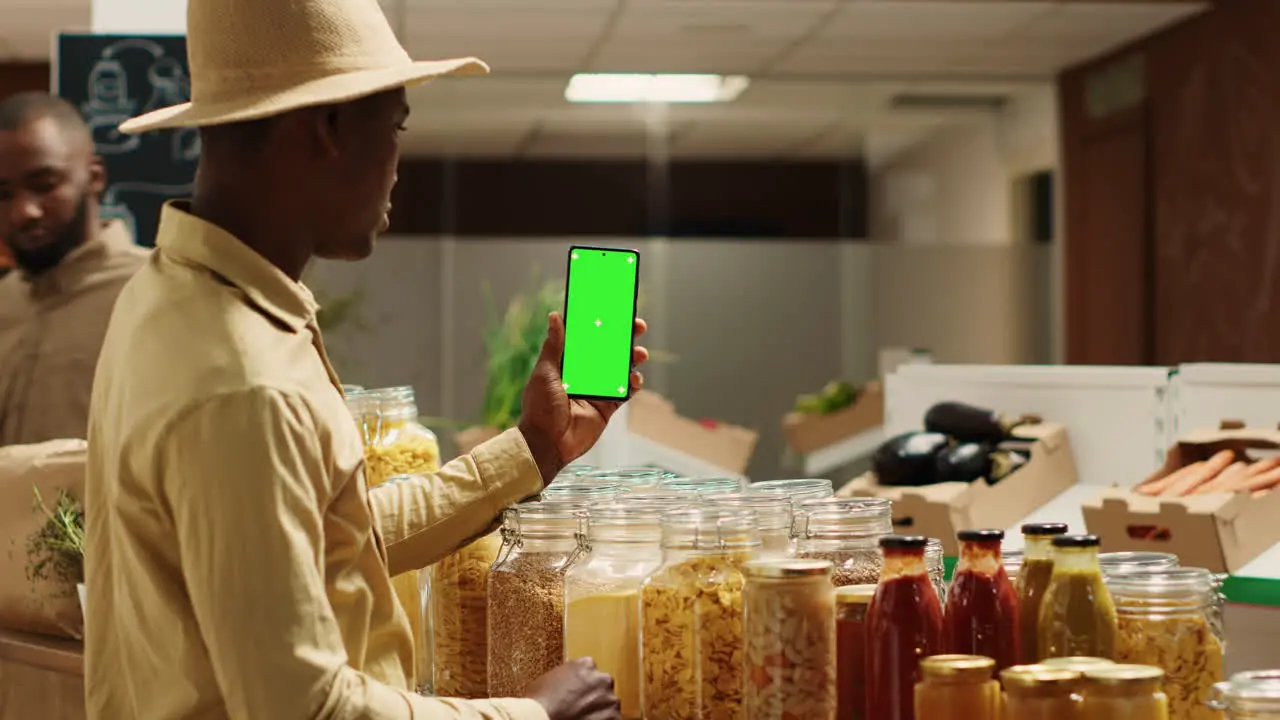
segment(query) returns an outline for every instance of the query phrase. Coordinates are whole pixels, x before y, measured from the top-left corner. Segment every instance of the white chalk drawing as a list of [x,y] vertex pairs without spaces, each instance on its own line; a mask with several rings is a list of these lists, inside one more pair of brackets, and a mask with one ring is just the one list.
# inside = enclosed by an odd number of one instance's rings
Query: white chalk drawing
[[[164,47],[158,43],[144,38],[128,38],[113,43],[105,47],[88,76],[88,100],[80,106],[92,132],[97,152],[104,155],[126,154],[135,151],[142,141],[139,136],[122,134],[117,129],[119,124],[135,115],[184,102],[189,98],[190,84],[188,75],[179,59],[167,55]],[[152,93],[144,104],[130,94],[128,74],[120,58],[127,51],[142,52],[151,55],[152,61],[146,72]],[[177,132],[171,151],[172,159],[182,162],[193,162],[199,155],[198,132]]]

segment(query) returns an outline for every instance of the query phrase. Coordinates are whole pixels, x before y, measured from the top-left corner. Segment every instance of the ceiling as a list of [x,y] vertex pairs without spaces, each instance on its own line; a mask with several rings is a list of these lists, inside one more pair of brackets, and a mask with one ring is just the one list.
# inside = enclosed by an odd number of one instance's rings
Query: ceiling
[[[1144,2],[1065,0],[380,0],[409,54],[421,59],[476,55],[493,66],[487,78],[443,81],[412,90],[413,118],[405,141],[409,152],[511,157],[746,156],[777,158],[823,158],[889,154],[942,128],[968,122],[990,121],[997,108],[894,108],[890,101],[898,94],[1000,95],[1015,103],[1026,97],[1046,97],[1055,72],[1202,11],[1208,3],[1159,0]],[[578,105],[563,100],[564,87],[570,74],[582,72],[712,72],[750,75],[753,84],[734,102],[721,105]],[[52,31],[84,28],[89,25],[89,0],[0,0],[0,57],[40,59],[47,57]]]

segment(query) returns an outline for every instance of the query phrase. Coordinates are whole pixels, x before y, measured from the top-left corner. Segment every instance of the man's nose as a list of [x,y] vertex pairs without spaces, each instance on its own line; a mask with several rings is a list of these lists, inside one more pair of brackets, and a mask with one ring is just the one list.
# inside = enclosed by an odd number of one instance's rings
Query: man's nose
[[19,229],[29,223],[43,218],[43,210],[40,203],[40,198],[37,194],[24,192],[20,192],[15,195],[10,205],[10,219],[12,228]]

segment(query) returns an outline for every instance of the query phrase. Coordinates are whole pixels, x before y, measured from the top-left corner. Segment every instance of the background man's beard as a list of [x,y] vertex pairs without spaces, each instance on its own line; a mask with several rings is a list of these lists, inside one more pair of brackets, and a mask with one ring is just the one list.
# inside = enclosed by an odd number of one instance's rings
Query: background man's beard
[[69,223],[54,237],[53,241],[43,247],[22,249],[17,247],[10,248],[17,266],[29,276],[38,275],[60,264],[63,259],[86,239],[83,234],[85,230],[85,224],[90,194],[82,193],[77,205],[75,214]]

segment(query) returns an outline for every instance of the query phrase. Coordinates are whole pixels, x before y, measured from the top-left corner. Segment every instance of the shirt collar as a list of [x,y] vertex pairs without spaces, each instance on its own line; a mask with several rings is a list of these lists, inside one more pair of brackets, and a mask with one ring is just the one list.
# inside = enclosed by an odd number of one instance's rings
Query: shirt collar
[[158,249],[177,261],[203,268],[213,273],[243,292],[249,302],[263,312],[296,332],[314,321],[318,307],[311,292],[301,283],[293,280],[251,248],[223,229],[190,213],[188,201],[169,201],[162,209],[156,243]]
[[132,237],[126,225],[121,220],[111,220],[102,225],[98,233],[70,252],[54,267],[32,278],[22,275],[29,287],[32,298],[43,301],[74,290],[80,285],[93,279],[93,273],[100,268],[105,259],[129,250],[134,246]]

